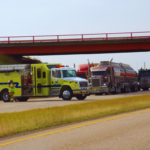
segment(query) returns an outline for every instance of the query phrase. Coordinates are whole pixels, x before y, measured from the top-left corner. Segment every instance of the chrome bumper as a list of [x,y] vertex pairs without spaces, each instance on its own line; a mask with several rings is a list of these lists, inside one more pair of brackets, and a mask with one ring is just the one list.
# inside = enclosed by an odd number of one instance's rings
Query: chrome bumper
[[108,92],[108,88],[105,86],[101,86],[103,87],[95,88],[90,88],[88,89],[89,93],[93,94],[100,93],[104,93]]
[[77,91],[73,91],[74,96],[75,95],[79,95],[80,94],[84,96],[84,95],[89,94],[89,91],[85,90],[75,90]]

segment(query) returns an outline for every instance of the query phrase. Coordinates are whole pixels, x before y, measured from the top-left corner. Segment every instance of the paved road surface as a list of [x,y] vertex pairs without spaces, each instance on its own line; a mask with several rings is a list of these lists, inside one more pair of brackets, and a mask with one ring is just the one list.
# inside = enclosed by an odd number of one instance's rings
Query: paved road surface
[[[5,143],[12,141],[18,140],[20,141],[2,146],[0,146],[0,150],[57,150],[112,150],[150,150],[150,109],[145,109],[144,112],[140,111],[136,111],[135,114],[128,113],[100,119],[74,124],[47,130],[43,131],[39,131],[37,132],[10,138],[8,139],[1,139],[0,144]],[[51,134],[41,136],[37,136],[39,135],[48,133],[51,132]],[[34,138],[28,139],[28,137],[36,136]],[[26,140],[20,140],[26,138]],[[89,125],[82,125],[87,124]]]
[[70,101],[64,101],[60,98],[56,97],[45,98],[31,99],[30,99],[26,102],[17,102],[9,103],[5,103],[2,101],[0,101],[0,113],[9,112],[21,111],[25,110],[29,110],[39,108],[43,108],[56,106],[60,106],[72,104],[84,102],[96,100],[102,100],[107,99],[120,98],[124,97],[137,95],[150,94],[150,91],[138,91],[140,92],[135,92],[123,94],[107,95],[98,96],[92,95],[87,97],[84,101],[80,101],[75,98],[74,98]]

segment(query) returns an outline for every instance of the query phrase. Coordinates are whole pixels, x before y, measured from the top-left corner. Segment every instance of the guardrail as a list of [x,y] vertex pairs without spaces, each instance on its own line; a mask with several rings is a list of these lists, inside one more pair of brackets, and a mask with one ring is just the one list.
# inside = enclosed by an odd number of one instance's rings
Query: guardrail
[[46,42],[57,42],[74,41],[84,41],[101,40],[111,40],[128,39],[135,39],[150,38],[150,31],[145,31],[143,32],[127,32],[109,33],[104,33],[86,34],[75,34],[57,35],[46,35],[28,36],[11,36],[5,37],[7,36],[1,37],[0,38],[0,44],[5,43],[29,43]]

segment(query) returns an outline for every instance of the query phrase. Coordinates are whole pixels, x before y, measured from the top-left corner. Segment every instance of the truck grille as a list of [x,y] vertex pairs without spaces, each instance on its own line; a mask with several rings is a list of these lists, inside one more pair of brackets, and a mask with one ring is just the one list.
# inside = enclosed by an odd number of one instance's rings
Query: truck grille
[[143,79],[142,82],[142,84],[149,84],[148,81],[148,79]]
[[100,87],[101,85],[101,78],[93,78],[92,77],[91,82],[92,87]]
[[87,87],[88,83],[87,85],[87,82],[80,82],[80,87]]

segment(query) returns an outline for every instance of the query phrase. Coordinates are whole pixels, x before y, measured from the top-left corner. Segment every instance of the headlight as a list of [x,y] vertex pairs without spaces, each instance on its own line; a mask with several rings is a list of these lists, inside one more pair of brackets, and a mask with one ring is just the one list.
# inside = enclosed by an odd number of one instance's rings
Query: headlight
[[105,82],[103,85],[104,86],[106,86]]
[[139,85],[139,81],[137,84]]

